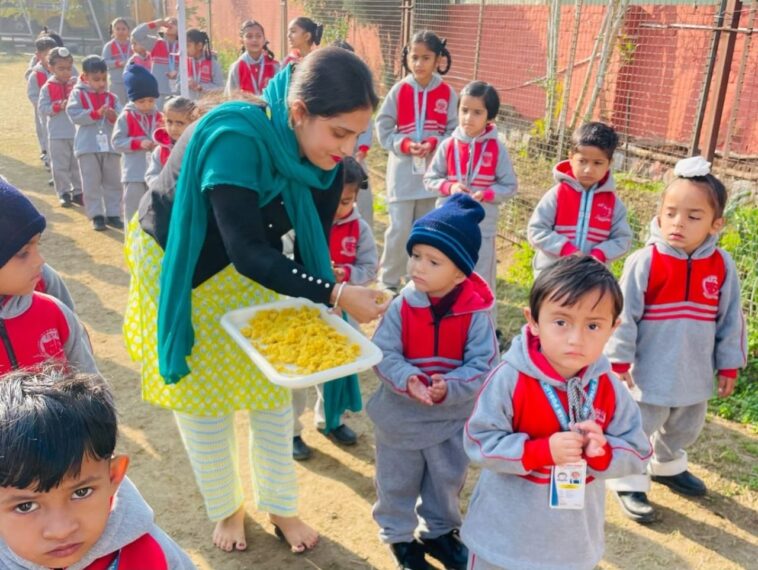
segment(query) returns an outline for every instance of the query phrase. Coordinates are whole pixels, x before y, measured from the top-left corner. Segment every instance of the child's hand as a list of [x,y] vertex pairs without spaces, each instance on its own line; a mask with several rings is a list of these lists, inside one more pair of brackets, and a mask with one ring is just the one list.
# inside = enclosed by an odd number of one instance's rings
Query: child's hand
[[428,388],[428,392],[433,402],[436,403],[442,402],[446,397],[448,390],[447,383],[444,377],[439,374],[435,374],[431,375],[432,385]]
[[115,109],[105,106],[104,107],[104,111],[102,111],[107,119],[111,121],[115,121],[117,118],[117,114],[115,110]]
[[618,378],[627,385],[627,387],[631,389],[636,385],[631,374],[628,370],[627,372],[617,373]]
[[474,193],[473,192],[472,198],[478,202],[482,202],[484,198],[484,191],[478,191]]
[[461,193],[470,194],[470,190],[464,185],[460,183],[456,182],[451,187],[450,192],[451,196],[453,194]]
[[600,425],[593,420],[586,420],[571,427],[584,435],[584,454],[589,458],[601,456],[605,454],[605,447],[607,441]]
[[188,85],[189,89],[194,90],[199,90],[199,85],[195,81],[190,79],[188,83]]
[[344,268],[340,267],[334,267],[333,270],[335,278],[335,280],[339,283],[345,281],[346,273]]
[[419,143],[415,142],[411,142],[408,148],[409,148],[409,153],[413,156],[421,156],[421,146]]
[[140,143],[140,147],[144,150],[153,150],[156,146],[154,142],[150,140],[146,139],[143,139]]
[[355,153],[355,160],[359,162],[363,162],[368,154],[365,151],[359,150]]
[[731,378],[722,375],[718,375],[718,397],[723,398],[729,397],[733,393],[737,379],[738,378]]
[[554,463],[557,465],[577,462],[581,460],[582,456],[584,437],[578,433],[569,431],[567,432],[558,432],[549,437],[549,447]]
[[170,71],[166,73],[166,76],[170,79],[176,79],[178,75],[178,72],[176,71]]
[[431,153],[432,145],[430,142],[424,142],[419,144],[420,149],[419,152],[418,156],[422,157],[426,157],[427,156]]
[[407,388],[409,396],[423,404],[431,406],[433,402],[429,392],[429,388],[422,382],[418,376],[414,375],[409,377],[407,384]]

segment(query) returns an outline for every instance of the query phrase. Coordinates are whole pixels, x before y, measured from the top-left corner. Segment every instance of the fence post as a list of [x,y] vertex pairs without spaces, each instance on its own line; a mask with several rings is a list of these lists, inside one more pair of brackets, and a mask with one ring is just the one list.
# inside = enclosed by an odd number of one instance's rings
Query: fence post
[[280,52],[284,58],[288,52],[287,38],[288,22],[288,4],[287,0],[280,0]]
[[[713,161],[726,96],[736,40],[736,31],[729,31],[721,34],[718,45],[715,80],[717,86],[713,104],[707,109],[704,122],[705,144],[705,153],[706,160]],[[729,17],[724,23],[733,30],[739,27],[739,22],[742,6],[742,0],[727,0],[725,15]]]
[[478,71],[480,59],[481,43],[482,38],[483,18],[486,0],[480,0],[479,12],[478,14],[477,31],[475,47],[475,54],[473,74],[473,78],[475,81],[478,77]]
[[401,39],[404,46],[409,44],[412,33],[412,18],[413,0],[403,0],[401,6],[402,19],[401,22]]

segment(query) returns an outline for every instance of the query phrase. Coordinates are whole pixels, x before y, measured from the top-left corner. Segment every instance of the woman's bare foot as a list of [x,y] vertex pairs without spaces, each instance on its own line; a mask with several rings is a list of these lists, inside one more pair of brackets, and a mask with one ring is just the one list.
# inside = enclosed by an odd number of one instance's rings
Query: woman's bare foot
[[234,550],[242,551],[247,549],[244,527],[244,520],[245,512],[244,505],[241,505],[235,513],[217,523],[213,533],[213,542],[215,546],[224,551],[231,552]]
[[318,541],[319,537],[318,533],[312,528],[305,523],[298,517],[286,517],[270,514],[269,516],[270,520],[279,531],[277,534],[289,544],[293,553],[302,553],[315,547]]

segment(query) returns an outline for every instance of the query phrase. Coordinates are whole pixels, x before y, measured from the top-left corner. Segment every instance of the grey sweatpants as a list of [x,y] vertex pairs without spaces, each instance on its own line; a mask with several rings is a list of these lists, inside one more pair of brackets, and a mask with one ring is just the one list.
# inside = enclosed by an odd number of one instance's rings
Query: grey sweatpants
[[46,118],[40,115],[35,104],[34,108],[34,112],[35,130],[41,152],[44,152],[48,150],[48,138],[46,124]]
[[707,408],[707,401],[688,406],[680,407],[658,406],[639,402],[644,432],[650,437],[653,448],[653,457],[648,465],[647,473],[609,480],[606,483],[607,488],[617,491],[626,491],[647,492],[650,487],[650,475],[671,476],[684,472],[688,467],[686,448],[696,441],[704,425]]
[[74,154],[74,139],[48,139],[48,150],[55,189],[58,197],[62,197],[65,193],[78,194],[82,193],[82,187],[78,164]]
[[87,153],[79,156],[78,159],[84,197],[85,209],[88,218],[92,219],[96,216],[121,217],[122,186],[120,182],[120,158],[118,154],[110,153]]
[[389,544],[412,541],[418,527],[421,539],[435,538],[461,527],[462,522],[460,508],[460,493],[465,482],[469,461],[463,447],[462,429],[452,437],[434,446],[417,450],[400,449],[388,446],[381,440],[376,440],[376,466],[375,470],[377,498],[372,514],[380,529],[379,536],[382,541]]
[[147,191],[147,185],[143,182],[123,182],[123,197],[124,223],[128,224],[134,214],[138,210],[140,201],[142,197]]
[[370,186],[366,186],[368,187],[359,189],[356,201],[360,215],[367,223],[372,230],[374,229],[373,202],[373,198]]
[[496,246],[496,236],[487,237],[483,236],[480,247],[478,261],[474,269],[489,285],[495,298],[491,312],[493,323],[497,324],[497,302],[496,287],[497,269]]
[[[293,435],[298,436],[302,435],[303,425],[300,419],[306,408],[308,392],[309,388],[292,389],[293,425]],[[324,405],[323,394],[321,385],[315,385],[317,395],[314,407],[314,424],[317,428],[325,426]]]
[[384,237],[384,248],[380,263],[379,281],[385,287],[399,288],[403,279],[407,273],[408,255],[406,251],[406,245],[412,226],[415,221],[431,211],[435,208],[436,197],[427,199],[411,200],[388,203],[389,224]]

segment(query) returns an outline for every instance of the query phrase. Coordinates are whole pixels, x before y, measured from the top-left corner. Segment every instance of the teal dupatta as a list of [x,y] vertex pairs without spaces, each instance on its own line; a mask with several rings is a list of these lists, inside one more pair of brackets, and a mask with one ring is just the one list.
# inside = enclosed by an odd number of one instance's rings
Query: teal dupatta
[[[195,343],[191,317],[192,278],[206,235],[209,209],[206,191],[216,186],[227,185],[251,189],[259,194],[261,207],[277,198],[281,199],[295,230],[299,250],[306,270],[318,277],[334,281],[328,246],[311,193],[310,188],[325,190],[332,185],[338,169],[327,171],[320,169],[301,156],[296,138],[288,123],[287,96],[292,70],[291,65],[272,79],[262,94],[269,108],[238,101],[224,103],[204,116],[197,125],[187,146],[176,188],[162,270],[158,303],[158,355],[160,372],[167,384],[176,383],[191,372],[186,361]],[[346,409],[360,410],[361,403],[357,379],[355,375],[324,384],[325,407],[328,431],[339,425],[339,415]]]

